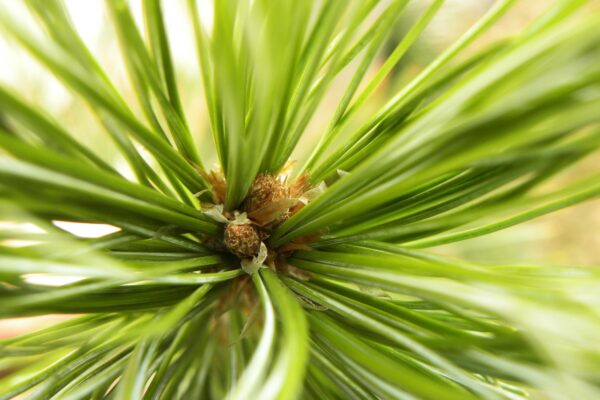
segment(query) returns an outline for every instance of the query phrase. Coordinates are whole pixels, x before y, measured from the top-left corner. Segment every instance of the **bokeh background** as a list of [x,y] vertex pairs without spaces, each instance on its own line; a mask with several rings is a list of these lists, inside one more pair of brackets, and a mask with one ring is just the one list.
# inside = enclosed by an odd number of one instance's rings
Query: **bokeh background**
[[[543,263],[582,266],[600,265],[600,200],[595,200],[480,238],[431,250],[484,263]],[[105,160],[115,163],[124,174],[130,174],[124,162],[117,157],[114,147],[86,105],[63,88],[54,77],[43,69],[17,46],[9,42],[0,33],[0,81],[18,91],[23,97],[41,106],[63,124],[82,142],[99,152]],[[448,0],[415,46],[360,112],[364,116],[373,112],[481,16],[494,2],[490,0]],[[191,26],[188,19],[184,0],[171,0],[165,3],[165,19],[169,32],[183,103],[202,154],[208,165],[216,163],[198,68]],[[128,101],[136,108],[133,89],[128,81],[113,28],[108,20],[102,0],[65,0],[72,18],[83,38]],[[554,1],[550,0],[522,0],[481,40],[469,50],[473,51],[489,42],[516,34]],[[339,76],[309,126],[309,131],[294,157],[301,161],[327,125],[352,71],[352,66]],[[0,337],[7,337],[54,322],[65,316],[44,316],[0,321]],[[373,69],[381,62],[413,20],[429,2],[424,0],[417,0],[409,5],[395,35],[385,47]],[[584,172],[597,171],[600,167],[600,155],[594,155],[559,176],[550,184],[557,186]],[[24,6],[14,0],[0,0],[0,7],[13,15],[25,26],[36,27]],[[99,236],[111,232],[111,227],[74,224],[61,224],[63,228],[83,236]],[[210,24],[210,1],[200,1],[205,11],[201,14]],[[133,0],[135,15],[140,23],[141,0]],[[589,7],[600,9],[600,1],[594,1]]]

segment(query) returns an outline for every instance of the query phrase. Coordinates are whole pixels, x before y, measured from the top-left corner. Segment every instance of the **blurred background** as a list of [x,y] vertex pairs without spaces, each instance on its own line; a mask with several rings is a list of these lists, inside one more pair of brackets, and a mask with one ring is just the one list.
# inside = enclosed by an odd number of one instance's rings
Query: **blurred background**
[[[483,263],[542,263],[583,266],[600,265],[600,201],[594,200],[485,237],[432,249],[434,251]],[[22,50],[0,35],[0,81],[13,88],[28,100],[39,105],[68,128],[80,141],[97,151],[106,160],[116,165],[124,174],[132,176],[124,161],[118,158],[114,147],[91,112],[83,102],[71,94]],[[493,0],[448,0],[414,47],[360,112],[369,116],[491,7]],[[206,165],[216,164],[215,154],[206,113],[192,30],[184,0],[164,2],[165,18],[170,37],[184,107]],[[136,110],[135,96],[126,74],[113,28],[108,20],[103,0],[66,0],[69,12],[81,35],[119,89]],[[522,0],[485,37],[470,48],[470,52],[492,41],[516,34],[554,1],[550,0]],[[340,75],[320,107],[294,157],[302,161],[330,120],[352,71],[352,66]],[[6,337],[47,324],[63,317],[51,316],[0,321],[0,337]],[[382,62],[413,20],[430,1],[420,0],[411,2],[397,29],[395,37],[390,39],[373,67]],[[582,172],[600,169],[600,155],[594,155],[557,177],[552,184],[557,185]],[[36,27],[25,7],[15,0],[0,0],[0,6],[16,17],[25,27]],[[111,231],[111,227],[64,224],[62,228],[83,236],[100,236]],[[210,24],[210,2],[200,0],[201,15],[205,23]],[[136,17],[141,25],[141,0],[133,0],[132,4]],[[589,7],[600,8],[600,1],[596,1]]]

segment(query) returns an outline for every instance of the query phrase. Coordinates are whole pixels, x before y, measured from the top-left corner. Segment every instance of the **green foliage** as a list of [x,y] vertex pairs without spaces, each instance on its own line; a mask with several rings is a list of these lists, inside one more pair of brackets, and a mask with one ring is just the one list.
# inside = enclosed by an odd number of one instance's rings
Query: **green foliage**
[[[139,27],[126,0],[105,0],[137,104],[131,104],[80,37],[61,0],[24,0],[38,25],[27,27],[12,15],[6,3],[0,11],[0,31],[20,45],[91,109],[134,177],[109,163],[106,156],[78,141],[83,136],[6,86],[0,87],[0,318],[61,314],[79,314],[48,328],[0,341],[0,398],[57,399],[523,399],[531,393],[555,399],[600,399],[600,270],[532,265],[483,265],[442,257],[423,249],[488,234],[600,195],[598,171],[557,188],[553,178],[600,148],[600,14],[585,11],[586,1],[559,0],[517,35],[490,43],[477,42],[513,7],[515,0],[498,0],[474,25],[372,114],[362,112],[440,10],[444,0],[429,1],[382,64],[375,63],[409,5],[409,0],[366,1],[214,0],[211,17],[193,0],[186,3],[197,51],[210,129],[225,182],[225,213],[239,210],[258,173],[279,175],[299,146],[312,146],[313,151],[293,176],[310,183],[301,208],[273,230],[266,244],[283,258],[249,275],[222,245],[224,217],[207,210],[218,174],[207,170],[178,89],[177,61],[173,58],[161,0],[144,0]],[[335,111],[317,143],[304,133],[332,86],[342,80],[346,85]],[[119,231],[96,239],[82,239],[53,225],[57,221],[110,224]],[[38,277],[72,279],[57,286],[38,282]]]

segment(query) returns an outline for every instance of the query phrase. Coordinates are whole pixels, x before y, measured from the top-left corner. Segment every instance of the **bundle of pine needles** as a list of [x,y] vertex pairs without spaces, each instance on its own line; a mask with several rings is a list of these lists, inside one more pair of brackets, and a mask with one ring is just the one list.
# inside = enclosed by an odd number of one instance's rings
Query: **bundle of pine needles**
[[[405,12],[408,0],[373,1],[218,0],[210,11],[189,0],[189,24],[193,29],[205,103],[219,168],[208,169],[197,142],[200,128],[188,124],[160,0],[143,0],[142,28],[125,0],[105,0],[137,103],[129,102],[81,38],[61,0],[24,0],[38,24],[30,27],[11,14],[11,1],[1,5],[0,24],[3,34],[20,45],[88,106],[118,151],[115,157],[81,143],[86,128],[73,129],[7,86],[0,86],[0,319],[60,313],[79,315],[42,330],[0,341],[0,398],[55,399],[523,399],[530,393],[560,399],[600,399],[600,270],[530,265],[483,265],[446,258],[423,249],[482,236],[600,195],[600,173],[581,176],[560,188],[546,183],[600,147],[600,15],[585,11],[586,1],[560,0],[518,34],[486,45],[479,41],[516,1],[498,0],[475,24],[373,113],[362,112],[433,19],[444,1],[432,0],[417,16],[381,63],[376,63]],[[304,132],[340,73],[350,77],[329,124],[316,143]],[[57,228],[55,221],[109,224],[119,231],[99,238],[83,239]],[[313,150],[305,162],[293,163],[291,154],[299,145]],[[53,285],[32,277],[68,277],[71,282]]]

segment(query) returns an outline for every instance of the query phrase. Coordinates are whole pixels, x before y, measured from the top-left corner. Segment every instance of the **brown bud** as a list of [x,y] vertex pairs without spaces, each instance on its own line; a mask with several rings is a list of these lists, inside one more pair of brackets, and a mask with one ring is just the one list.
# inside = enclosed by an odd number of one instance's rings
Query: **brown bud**
[[267,174],[259,174],[254,181],[244,203],[244,210],[249,213],[249,214],[262,208],[267,207],[271,204],[285,199],[288,195],[286,186],[271,175]]
[[224,237],[224,243],[231,252],[241,258],[253,257],[258,254],[260,247],[261,240],[257,228],[250,224],[228,224],[225,230]]

